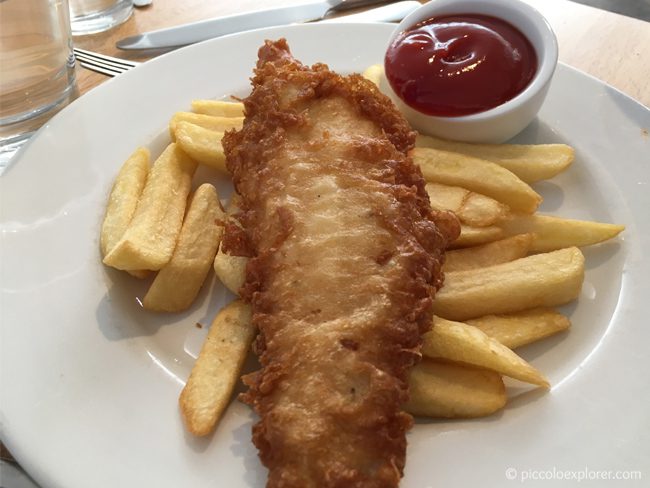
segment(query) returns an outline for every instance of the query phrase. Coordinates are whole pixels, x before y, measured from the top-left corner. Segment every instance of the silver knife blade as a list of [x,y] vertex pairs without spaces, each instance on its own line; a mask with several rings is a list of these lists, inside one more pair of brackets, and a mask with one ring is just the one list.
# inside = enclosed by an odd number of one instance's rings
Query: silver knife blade
[[409,14],[423,5],[418,0],[404,0],[398,2],[367,10],[354,14],[350,14],[323,20],[320,22],[331,23],[351,23],[390,22],[399,22]]
[[263,10],[215,18],[149,32],[119,40],[115,45],[119,48],[125,50],[173,48],[191,44],[233,33],[260,28],[321,19],[331,9],[344,2],[341,0],[319,0],[297,5]]

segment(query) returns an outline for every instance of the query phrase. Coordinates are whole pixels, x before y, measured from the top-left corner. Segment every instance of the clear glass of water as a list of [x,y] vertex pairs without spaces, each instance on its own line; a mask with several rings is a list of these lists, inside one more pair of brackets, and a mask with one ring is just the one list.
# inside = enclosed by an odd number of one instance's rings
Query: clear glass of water
[[68,6],[67,0],[0,0],[0,171],[30,135],[76,95],[75,75]]
[[109,29],[127,20],[131,15],[133,8],[132,0],[69,0],[71,18],[72,34],[76,36],[101,32]]

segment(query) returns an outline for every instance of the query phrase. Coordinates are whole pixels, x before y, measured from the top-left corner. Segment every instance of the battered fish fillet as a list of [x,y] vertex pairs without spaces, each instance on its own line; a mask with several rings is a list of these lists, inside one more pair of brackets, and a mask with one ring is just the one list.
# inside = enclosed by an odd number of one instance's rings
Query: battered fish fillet
[[252,431],[262,462],[269,468],[268,487],[396,487],[404,471],[406,444],[405,434],[413,421],[400,407],[408,399],[406,372],[420,357],[421,334],[430,328],[432,295],[442,282],[441,265],[445,246],[459,234],[459,225],[452,215],[432,212],[421,173],[406,154],[416,139],[408,124],[385,96],[359,75],[342,77],[321,64],[308,68],[293,59],[285,40],[267,42],[260,50],[251,95],[244,101],[246,117],[242,130],[228,132],[223,140],[228,166],[242,200],[241,227],[229,226],[224,244],[230,253],[252,256],[242,293],[252,304],[259,335],[256,346],[262,369],[244,379],[250,389],[244,396],[261,418]]

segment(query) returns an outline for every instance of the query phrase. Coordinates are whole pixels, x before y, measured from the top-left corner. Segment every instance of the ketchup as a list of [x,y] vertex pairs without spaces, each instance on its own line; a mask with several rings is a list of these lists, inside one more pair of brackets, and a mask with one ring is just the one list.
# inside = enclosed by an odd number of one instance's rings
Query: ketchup
[[518,29],[503,20],[490,16],[474,14],[459,14],[436,17],[417,24],[397,37],[388,49],[385,59],[385,70],[386,76],[395,93],[409,106],[428,115],[441,116],[461,116],[481,112],[495,107],[515,97],[528,86],[537,68],[537,56],[531,43]]

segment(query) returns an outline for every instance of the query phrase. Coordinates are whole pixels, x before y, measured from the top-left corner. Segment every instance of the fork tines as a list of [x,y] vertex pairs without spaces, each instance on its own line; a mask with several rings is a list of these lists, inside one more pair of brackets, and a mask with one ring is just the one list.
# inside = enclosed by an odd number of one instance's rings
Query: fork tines
[[116,76],[139,65],[140,63],[117,58],[77,48],[73,49],[76,58],[82,66],[90,70],[95,71],[110,76]]

